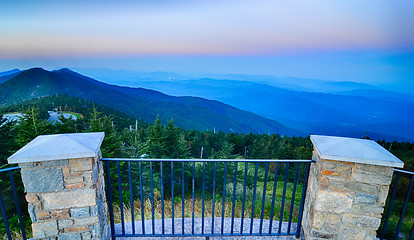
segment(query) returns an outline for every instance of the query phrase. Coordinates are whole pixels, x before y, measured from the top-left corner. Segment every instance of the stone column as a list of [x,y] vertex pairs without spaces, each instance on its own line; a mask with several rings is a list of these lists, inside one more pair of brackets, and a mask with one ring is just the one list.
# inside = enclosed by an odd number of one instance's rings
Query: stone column
[[359,240],[376,240],[376,231],[379,227],[393,173],[393,167],[403,167],[404,163],[372,140],[322,136],[312,135],[311,140],[314,146],[313,158],[316,162],[312,164],[311,168],[302,224],[305,239],[335,239],[346,240],[350,239]]
[[106,239],[107,211],[104,186],[103,169],[100,159],[100,146],[104,137],[104,133],[77,133],[75,134],[63,134],[39,136],[8,158],[9,163],[18,163],[21,169],[22,178],[25,189],[29,212],[32,222],[33,238],[38,239]]

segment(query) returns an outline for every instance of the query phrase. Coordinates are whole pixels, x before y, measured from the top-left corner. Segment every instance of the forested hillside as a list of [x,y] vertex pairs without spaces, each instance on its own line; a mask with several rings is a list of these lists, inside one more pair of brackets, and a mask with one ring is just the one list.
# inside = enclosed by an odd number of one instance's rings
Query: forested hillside
[[[168,119],[168,125],[163,125],[160,118],[156,118],[152,124],[145,123],[117,110],[85,100],[63,95],[57,96],[45,97],[25,102],[5,108],[0,109],[0,114],[11,112],[21,112],[25,115],[17,122],[2,123],[0,137],[0,160],[2,164],[6,163],[6,158],[19,148],[23,146],[38,135],[59,133],[104,131],[106,135],[102,150],[104,157],[138,157],[145,153],[152,158],[200,158],[202,150],[204,158],[243,158],[266,159],[276,158],[283,159],[311,159],[312,146],[309,138],[281,136],[277,134],[248,134],[226,133],[219,131],[206,131],[186,130],[176,127],[173,119]],[[378,142],[406,163],[405,167],[409,170],[414,170],[414,144],[398,142],[387,142],[383,140]],[[55,107],[65,111],[79,113],[83,118],[77,120],[61,118],[59,123],[53,124],[47,121],[47,111]]]
[[53,96],[62,94],[102,104],[113,108],[147,122],[152,122],[159,114],[166,124],[169,119],[173,118],[178,126],[185,129],[208,130],[221,130],[225,132],[250,133],[278,133],[282,135],[297,136],[302,136],[301,132],[297,131],[275,121],[264,118],[247,111],[243,111],[220,102],[196,97],[173,97],[160,92],[141,88],[122,87],[114,85],[110,85],[79,74],[68,69],[62,69],[55,71],[49,71],[39,68],[33,68],[21,72],[17,75],[0,84],[0,107],[10,106],[25,101],[47,96]]

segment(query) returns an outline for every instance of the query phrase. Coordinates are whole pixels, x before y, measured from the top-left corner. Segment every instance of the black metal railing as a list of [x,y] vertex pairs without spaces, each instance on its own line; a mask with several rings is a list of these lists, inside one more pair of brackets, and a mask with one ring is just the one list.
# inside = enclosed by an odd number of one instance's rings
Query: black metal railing
[[300,237],[302,215],[311,160],[286,160],[214,159],[209,160],[199,159],[132,159],[102,158],[105,164],[106,188],[112,238],[120,237],[203,236],[207,237],[214,236],[290,235]]
[[[1,184],[0,193],[0,207],[1,213],[0,228],[1,229],[0,233],[5,234],[9,240],[13,239],[12,238],[12,233],[10,223],[11,220],[15,220],[17,216],[18,224],[18,228],[20,228],[20,234],[18,234],[18,238],[26,240],[25,226],[20,205],[23,201],[25,204],[24,197],[22,202],[18,197],[18,193],[15,182],[14,173],[17,173],[20,168],[18,167],[12,167],[10,168],[0,169],[0,174],[1,178],[0,180]],[[9,174],[8,178],[4,175]]]
[[385,214],[385,218],[383,218],[380,230],[380,239],[407,239],[412,240],[414,237],[414,197],[412,193],[414,182],[414,172],[404,171],[406,170],[394,169],[395,177],[391,189],[392,193],[388,197]]

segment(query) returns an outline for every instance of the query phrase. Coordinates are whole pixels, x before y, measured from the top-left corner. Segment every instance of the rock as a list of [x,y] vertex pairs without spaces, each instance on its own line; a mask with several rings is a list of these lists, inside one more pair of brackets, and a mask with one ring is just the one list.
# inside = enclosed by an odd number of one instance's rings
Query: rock
[[324,224],[325,220],[325,218],[324,214],[323,214],[319,212],[317,212],[314,217],[313,223],[313,227],[317,229],[321,229]]
[[72,227],[74,222],[72,221],[74,220],[65,219],[64,220],[60,220],[58,221],[58,225],[60,229]]
[[29,193],[36,192],[54,192],[58,191],[63,190],[64,186],[63,181],[63,174],[61,169],[57,168],[43,168],[39,169],[22,169],[21,172],[23,182],[25,187],[25,191]]
[[69,161],[66,159],[64,160],[48,161],[42,162],[42,166],[44,167],[48,167],[63,166],[68,165]]
[[78,240],[82,239],[80,233],[63,233],[65,234],[60,234],[58,238],[58,240]]
[[58,234],[57,221],[46,221],[48,222],[34,223],[32,224],[33,236],[35,238],[41,238],[53,236]]
[[358,192],[357,194],[356,192],[355,201],[356,203],[361,204],[374,205],[376,203],[377,197],[373,195],[365,193]]
[[53,219],[65,219],[70,217],[69,212],[69,210],[60,210],[58,211],[53,211],[52,214],[51,213]]
[[72,172],[75,172],[88,171],[92,170],[92,158],[81,158],[77,159],[70,159],[70,164]]
[[343,225],[345,225],[351,227],[356,227],[369,228],[375,230],[380,226],[381,220],[380,218],[365,216],[350,214],[344,214],[343,217],[342,221]]
[[338,240],[351,240],[349,239],[356,240],[365,240],[365,236],[366,230],[362,229],[350,228],[345,226],[341,226],[341,227],[339,230],[339,236]]
[[91,217],[78,219],[75,219],[75,225],[81,226],[92,225],[96,223],[98,223],[99,219],[96,215],[95,217]]
[[321,191],[317,198],[315,202],[315,210],[325,212],[331,212],[338,213],[347,212],[352,206],[352,199],[349,195],[345,193],[333,192]]
[[89,207],[84,207],[86,208],[76,208],[70,209],[71,217],[76,218],[81,218],[88,217],[90,216],[89,211]]
[[53,193],[49,193],[43,194],[43,200],[44,208],[49,210],[58,209],[70,208],[75,207],[79,207],[94,206],[96,203],[96,194],[94,189],[85,189],[83,190],[69,191],[65,192]]
[[356,164],[352,169],[351,178],[352,180],[364,183],[370,184],[374,184],[386,186],[390,185],[390,184],[392,180],[393,169],[389,167],[378,166],[374,166],[365,164]]

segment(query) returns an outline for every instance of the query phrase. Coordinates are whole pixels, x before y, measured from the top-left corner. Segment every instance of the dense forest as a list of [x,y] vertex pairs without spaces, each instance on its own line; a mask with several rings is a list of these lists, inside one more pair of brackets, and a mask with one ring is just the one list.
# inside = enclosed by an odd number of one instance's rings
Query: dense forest
[[[309,138],[281,136],[277,134],[244,134],[216,132],[212,130],[200,131],[181,129],[175,126],[173,119],[168,119],[168,124],[164,125],[160,118],[154,119],[154,123],[150,124],[137,120],[126,114],[108,107],[88,101],[63,95],[40,98],[9,107],[0,109],[0,113],[19,112],[24,114],[17,122],[6,122],[2,120],[0,131],[0,165],[6,164],[6,159],[15,151],[39,135],[45,134],[104,131],[106,135],[102,148],[103,157],[128,157],[135,158],[145,154],[152,158],[240,158],[263,159],[311,159],[312,145]],[[414,144],[406,142],[388,142],[384,140],[377,142],[405,162],[405,169],[414,171]],[[79,119],[66,119],[62,117],[55,123],[48,122],[48,111],[54,108],[67,112],[78,113]],[[360,136],[368,138],[370,136]]]
[[[102,148],[103,157],[138,157],[145,153],[152,158],[200,158],[203,151],[203,158],[248,158],[269,159],[273,158],[286,159],[310,159],[312,147],[309,138],[295,137],[282,137],[276,134],[271,135],[265,134],[244,134],[216,132],[212,130],[203,131],[185,130],[175,127],[173,119],[169,119],[166,125],[161,124],[161,119],[157,118],[154,123],[150,124],[134,119],[129,116],[118,111],[92,102],[66,96],[54,96],[41,98],[10,107],[1,109],[1,112],[19,112],[25,115],[16,122],[11,122],[2,125],[1,135],[2,143],[0,160],[5,165],[5,159],[18,149],[26,144],[38,135],[44,134],[103,131],[106,135]],[[82,117],[78,119],[65,119],[61,117],[59,122],[53,123],[47,121],[48,115],[47,111],[57,107],[60,111],[77,113]]]
[[[0,125],[0,169],[11,166],[7,163],[7,157],[39,135],[62,133],[85,132],[105,132],[105,138],[101,148],[103,157],[113,157],[136,158],[144,157],[151,158],[182,158],[225,159],[311,159],[312,151],[312,145],[309,138],[281,136],[277,134],[245,134],[217,132],[213,130],[200,131],[190,130],[184,130],[175,126],[173,119],[169,119],[166,124],[158,117],[151,123],[144,123],[114,109],[88,101],[63,95],[40,98],[9,107],[0,109],[0,119],[4,113],[18,112],[23,114],[17,121],[11,121],[1,120]],[[414,144],[406,142],[388,142],[384,140],[377,142],[405,162],[405,170],[414,171]],[[48,111],[55,109],[61,112],[75,113],[76,119],[72,118],[66,119],[61,115],[59,121],[53,122],[48,121]],[[267,171],[274,172],[276,166],[261,164],[259,170],[259,185],[263,186],[263,176]],[[8,176],[0,176],[0,190],[6,191],[8,184]],[[248,187],[253,185],[254,164],[252,164],[249,174]],[[223,167],[221,162],[218,166],[217,177],[223,179]],[[234,170],[235,165],[228,165],[228,180],[233,176],[229,173]],[[304,176],[304,166],[297,170],[300,176]],[[295,170],[293,166],[289,171],[289,176],[293,176]],[[211,165],[207,165],[207,172],[213,171]],[[176,169],[178,176],[181,171],[179,165]],[[116,170],[116,166],[111,166],[111,172]],[[221,191],[228,186],[217,188]],[[281,172],[284,166],[278,165]],[[23,194],[23,189],[19,189],[19,193]],[[116,176],[112,179],[116,183]],[[156,176],[154,181],[160,178]],[[125,195],[130,194],[126,190]],[[177,202],[181,199],[173,199]],[[137,167],[132,170],[138,171]],[[126,165],[120,167],[125,169]],[[239,171],[243,170],[241,165]]]

